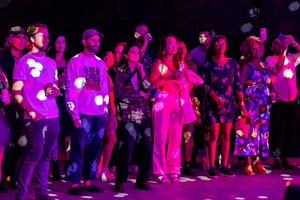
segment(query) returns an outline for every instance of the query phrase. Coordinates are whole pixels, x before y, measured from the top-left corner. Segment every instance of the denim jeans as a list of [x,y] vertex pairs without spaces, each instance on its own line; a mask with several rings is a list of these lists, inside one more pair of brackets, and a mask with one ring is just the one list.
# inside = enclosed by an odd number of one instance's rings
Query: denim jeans
[[104,130],[107,118],[107,114],[102,115],[98,116],[94,116],[82,114],[80,114],[81,123],[81,127],[72,131],[71,136],[71,150],[67,168],[66,171],[66,179],[72,183],[79,184],[82,176],[86,180],[94,180],[96,177],[97,166],[102,146],[102,143],[104,134]]
[[50,155],[59,132],[59,118],[54,118],[50,119],[44,119],[37,121],[31,121],[28,127],[26,135],[27,141],[23,164],[20,169],[18,187],[16,191],[16,199],[25,199],[28,192],[28,186],[30,182],[33,171],[35,170],[36,180],[36,199],[42,196],[47,194],[49,165]]

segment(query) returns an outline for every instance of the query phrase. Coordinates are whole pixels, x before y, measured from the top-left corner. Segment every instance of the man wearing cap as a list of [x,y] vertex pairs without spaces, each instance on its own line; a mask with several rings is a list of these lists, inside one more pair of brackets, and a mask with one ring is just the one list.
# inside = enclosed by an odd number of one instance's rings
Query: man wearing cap
[[[67,69],[67,73],[68,81],[66,93],[66,101],[68,110],[72,117],[75,129],[71,134],[71,149],[69,161],[66,171],[66,179],[71,182],[71,188],[68,192],[69,194],[78,196],[87,195],[87,192],[92,192],[99,193],[103,191],[92,183],[92,182],[96,177],[97,166],[104,134],[104,127],[105,127],[109,101],[108,92],[108,87],[106,67],[105,62],[95,55],[98,51],[100,47],[100,39],[104,35],[93,29],[87,29],[82,36],[82,43],[84,47],[83,51],[70,59]],[[81,176],[84,180],[84,188],[80,187]]]
[[47,190],[50,153],[51,153],[59,132],[59,126],[58,109],[55,98],[59,95],[58,81],[57,76],[57,68],[54,60],[46,56],[44,52],[49,42],[49,37],[47,25],[37,23],[28,27],[27,33],[32,44],[32,50],[27,54],[22,57],[16,65],[13,72],[13,82],[12,93],[15,99],[20,105],[24,111],[24,118],[29,120],[26,130],[26,136],[27,140],[26,149],[23,162],[20,171],[18,182],[18,187],[16,191],[16,199],[25,200],[28,192],[28,186],[30,182],[33,171],[35,171],[36,181],[35,194],[37,199],[41,200],[45,199],[49,199]]
[[[20,147],[16,144],[20,134],[22,125],[24,124],[18,116],[21,116],[22,114],[18,105],[15,101],[11,101],[11,103],[3,107],[5,114],[5,118],[9,125],[11,137],[10,143],[13,144],[5,152],[3,163],[3,176],[2,180],[6,180],[6,176],[10,176],[10,187],[15,188],[17,180],[17,175],[18,171],[15,167],[17,160],[20,154]],[[13,70],[15,65],[23,55],[23,51],[25,46],[25,42],[27,38],[26,32],[22,27],[18,26],[14,26],[9,30],[8,35],[5,42],[5,48],[0,51],[0,66],[2,70],[8,79],[9,93],[11,93],[12,82]]]

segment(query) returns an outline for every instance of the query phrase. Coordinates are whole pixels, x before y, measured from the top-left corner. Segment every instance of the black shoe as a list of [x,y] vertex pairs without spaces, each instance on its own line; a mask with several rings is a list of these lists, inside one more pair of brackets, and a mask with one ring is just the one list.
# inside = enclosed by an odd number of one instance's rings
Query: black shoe
[[148,182],[146,181],[138,181],[135,183],[135,187],[136,189],[147,190],[151,190],[152,188]]
[[57,176],[53,175],[52,180],[55,181],[60,181],[62,179],[60,175]]
[[195,161],[191,161],[189,166],[192,168],[199,168],[199,166]]
[[235,175],[230,171],[228,167],[224,167],[224,166],[220,168],[220,175],[225,176],[231,177]]
[[283,168],[282,164],[281,159],[275,159],[274,164],[274,169],[277,170],[283,170]]
[[285,169],[289,170],[293,170],[296,168],[292,165],[286,160],[284,161],[283,159],[282,163],[282,167]]
[[207,173],[208,177],[217,177],[216,170],[216,168],[214,167],[209,167],[208,172]]
[[0,193],[8,193],[9,192],[7,188],[2,184],[0,182]]
[[102,193],[103,191],[104,190],[100,188],[93,184],[90,185],[86,187],[84,187],[85,190],[92,193]]
[[51,198],[46,194],[42,195],[39,196],[35,198],[38,200],[52,200],[52,198]]
[[78,186],[73,188],[69,190],[68,189],[68,194],[74,195],[77,196],[87,196],[88,194],[88,192],[84,189],[81,187]]
[[192,170],[190,166],[183,166],[181,169],[181,174],[183,175],[192,176],[196,176],[195,172]]
[[114,191],[119,192],[124,192],[124,187],[123,183],[116,183],[115,182]]
[[61,179],[61,177],[59,171],[59,165],[58,161],[56,161],[52,160],[52,180],[55,181],[60,181]]
[[10,189],[15,190],[17,189],[18,183],[19,182],[15,181],[11,180],[9,185],[10,187]]

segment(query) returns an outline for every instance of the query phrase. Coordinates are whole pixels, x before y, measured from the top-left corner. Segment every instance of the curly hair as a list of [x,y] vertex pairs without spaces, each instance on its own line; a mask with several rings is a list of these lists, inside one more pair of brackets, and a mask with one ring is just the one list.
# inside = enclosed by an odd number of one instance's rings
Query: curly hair
[[265,49],[265,48],[264,44],[261,42],[259,38],[253,35],[249,36],[248,36],[243,42],[240,48],[240,51],[242,55],[243,61],[244,62],[248,62],[251,58],[251,48],[250,50],[251,46],[255,43],[258,43],[260,46],[262,50],[263,53]]

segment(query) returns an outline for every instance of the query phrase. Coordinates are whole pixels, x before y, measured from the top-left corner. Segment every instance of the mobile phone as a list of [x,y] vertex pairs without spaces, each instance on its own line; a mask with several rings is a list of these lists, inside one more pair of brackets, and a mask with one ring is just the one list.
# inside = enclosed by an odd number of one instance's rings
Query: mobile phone
[[264,42],[267,38],[267,29],[265,28],[260,28],[260,38],[261,42]]

